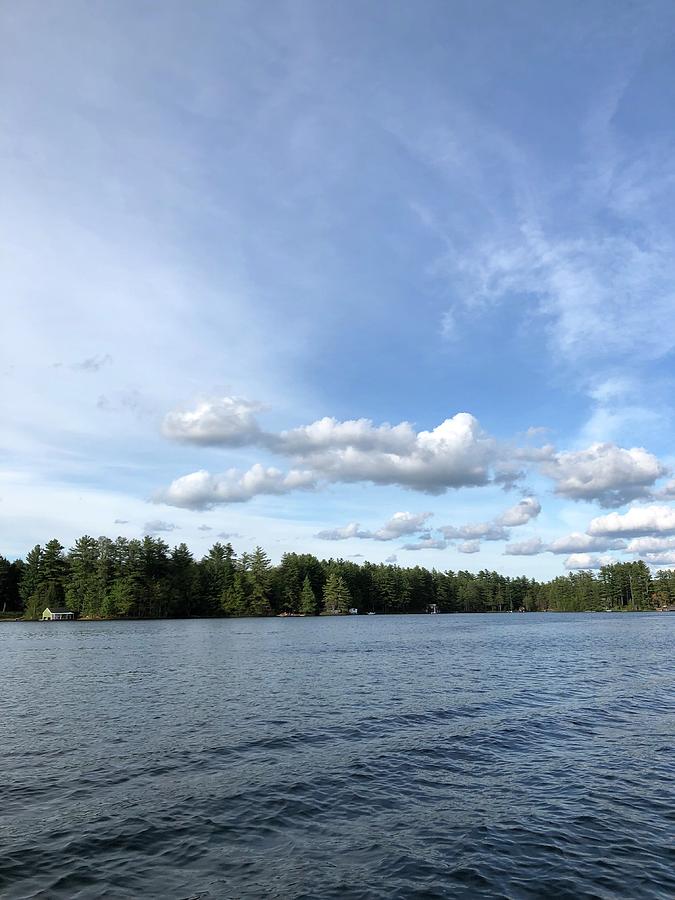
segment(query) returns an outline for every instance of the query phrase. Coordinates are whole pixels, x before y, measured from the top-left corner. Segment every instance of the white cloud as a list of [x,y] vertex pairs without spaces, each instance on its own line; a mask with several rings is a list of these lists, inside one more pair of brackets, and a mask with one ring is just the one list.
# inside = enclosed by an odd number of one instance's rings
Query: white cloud
[[675,499],[675,480],[671,480],[661,487],[653,492],[654,499]]
[[143,527],[144,534],[152,534],[166,532],[172,532],[180,527],[172,523],[161,520],[153,520],[145,523]]
[[641,558],[651,566],[675,566],[675,549],[654,553],[646,554]]
[[498,517],[497,522],[502,525],[509,527],[517,527],[525,524],[532,519],[537,517],[541,511],[541,506],[538,500],[534,497],[530,496],[523,499],[517,504],[508,509]]
[[[515,231],[510,229],[452,261],[456,276],[465,279],[465,293],[473,306],[485,306],[517,294],[533,298],[539,311],[549,320],[551,341],[568,362],[591,364],[621,354],[632,362],[657,358],[669,352],[675,345],[675,332],[668,322],[675,298],[673,288],[672,243],[634,227],[634,234],[594,232],[574,237],[546,233],[540,224],[543,209]],[[644,317],[643,297],[650,297],[650,317]],[[625,186],[614,185],[613,201]],[[653,320],[666,323],[662,329],[652,327]],[[585,221],[593,222],[596,218],[586,210]],[[606,209],[607,197],[598,202]]]
[[359,529],[359,523],[353,522],[345,526],[321,531],[316,534],[316,537],[323,540],[338,541],[363,536]]
[[457,549],[460,553],[467,554],[472,554],[476,553],[480,551],[480,540],[469,540],[464,542],[457,545]]
[[610,443],[597,443],[582,451],[571,451],[558,453],[551,460],[542,462],[541,472],[554,480],[556,494],[575,500],[597,501],[601,506],[610,507],[619,506],[634,499],[648,496],[655,481],[666,473],[666,469],[655,456],[643,448],[624,449]]
[[204,445],[230,447],[257,445],[292,458],[301,468],[313,470],[315,477],[338,482],[369,481],[378,484],[398,485],[438,495],[450,488],[483,485],[490,480],[491,468],[497,460],[498,448],[495,440],[484,432],[476,419],[468,413],[458,413],[431,430],[416,433],[409,423],[375,425],[367,419],[341,421],[326,417],[309,425],[276,434],[262,431],[253,415],[260,407],[240,398],[225,396],[200,401],[193,410],[170,412],[164,419],[163,434],[174,440]]
[[505,544],[504,554],[508,555],[523,556],[529,556],[536,555],[543,552],[546,548],[542,541],[538,536],[533,538],[519,542]]
[[610,565],[616,562],[614,558],[608,555],[598,556],[588,553],[576,553],[569,556],[564,562],[565,568],[569,570],[581,570],[598,569],[605,565]]
[[171,505],[193,509],[207,509],[219,504],[245,502],[260,494],[283,495],[295,490],[313,490],[316,485],[314,477],[311,473],[294,470],[284,473],[274,468],[266,468],[259,464],[255,464],[245,473],[233,468],[220,475],[213,475],[205,470],[200,470],[174,480],[167,489],[158,493],[154,500]]
[[605,537],[597,537],[578,532],[575,532],[555,539],[544,548],[555,554],[565,554],[585,552],[602,552],[614,549],[623,549],[627,543],[621,539],[612,539]]
[[417,534],[425,529],[427,521],[433,513],[427,512],[418,513],[404,512],[397,512],[380,528],[374,531],[361,530],[358,523],[351,523],[345,527],[332,529],[319,532],[315,537],[326,540],[341,540],[349,538],[370,539],[381,541],[390,541],[408,535]]
[[388,422],[376,427],[369,419],[339,421],[331,417],[325,417],[308,425],[282,432],[277,437],[269,436],[269,442],[281,452],[293,456],[306,457],[316,452],[350,449],[367,452],[372,451],[402,455],[406,455],[414,451],[417,436],[411,425],[405,421],[392,427]]
[[377,540],[385,541],[392,540],[407,535],[415,534],[424,529],[426,521],[431,517],[432,513],[428,512],[417,513],[403,512],[397,512],[384,526],[368,536],[370,536]]
[[471,523],[460,526],[441,526],[438,530],[442,532],[445,538],[449,540],[458,539],[468,541],[476,540],[495,541],[507,540],[509,536],[508,528],[517,527],[525,524],[537,516],[541,510],[541,506],[537,498],[529,496],[506,510],[495,519],[487,522]]
[[182,442],[204,445],[238,447],[255,443],[262,437],[254,413],[260,409],[259,405],[234,396],[222,396],[217,398],[202,399],[193,410],[173,411],[165,416],[162,428],[163,434],[168,438]]
[[438,529],[443,534],[446,539],[451,540],[457,539],[468,540],[479,539],[489,541],[507,540],[509,534],[504,527],[493,522],[481,522],[479,523],[470,523],[459,527],[451,526],[443,526]]
[[441,539],[430,538],[424,538],[416,542],[404,544],[401,548],[402,550],[415,551],[430,549],[444,550],[447,546],[447,542]]
[[[304,430],[299,429],[291,439],[282,435],[279,447],[294,451],[294,458],[304,466],[331,481],[348,482],[369,481],[378,484],[393,484],[438,495],[450,488],[487,484],[490,477],[490,467],[497,455],[496,442],[482,430],[477,420],[468,413],[458,413],[430,431],[412,432],[407,424],[375,427],[364,419],[357,423],[338,423],[331,420],[321,420],[320,441],[306,442]],[[303,442],[298,442],[298,432],[302,432]]]
[[638,537],[633,539],[625,546],[628,553],[644,554],[655,553],[662,551],[669,550],[675,551],[675,538],[661,537]]
[[630,508],[625,514],[613,513],[592,519],[587,530],[588,534],[602,536],[632,537],[675,534],[675,509],[664,504]]

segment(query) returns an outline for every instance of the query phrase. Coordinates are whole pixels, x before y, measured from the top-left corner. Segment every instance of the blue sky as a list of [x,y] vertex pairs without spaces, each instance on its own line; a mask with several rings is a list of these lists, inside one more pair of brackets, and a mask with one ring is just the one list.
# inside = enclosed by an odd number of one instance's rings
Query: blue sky
[[68,546],[80,533],[137,536],[148,530],[201,553],[223,533],[240,552],[260,543],[276,558],[290,550],[455,569],[491,568],[539,577],[639,556],[656,565],[675,564],[672,391],[675,338],[674,10],[671,3],[258,3],[24,2],[0,11],[3,40],[0,85],[2,178],[0,552],[13,557],[54,535]]

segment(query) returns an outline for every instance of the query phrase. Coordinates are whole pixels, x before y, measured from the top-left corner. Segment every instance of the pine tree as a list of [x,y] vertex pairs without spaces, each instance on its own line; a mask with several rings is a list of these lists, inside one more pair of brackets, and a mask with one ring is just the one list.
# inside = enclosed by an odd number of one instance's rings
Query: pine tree
[[221,607],[221,601],[227,590],[231,587],[235,570],[235,553],[230,543],[224,545],[217,541],[202,560],[200,564],[200,569],[202,576],[203,603],[206,613],[217,613]]
[[221,599],[221,608],[224,614],[228,616],[242,616],[247,614],[247,598],[245,586],[245,577],[243,573],[237,571],[234,575],[231,583],[225,590]]
[[37,592],[41,585],[43,548],[38,544],[30,550],[26,557],[24,571],[19,590],[24,609],[24,616],[29,619],[35,619],[43,611],[37,609],[41,600]]
[[252,615],[259,616],[270,615],[272,610],[270,604],[269,593],[271,581],[271,566],[270,559],[261,547],[256,547],[251,559],[248,575],[249,587],[249,608]]
[[335,572],[330,573],[324,586],[324,609],[325,613],[333,615],[347,613],[351,605],[351,598],[346,584],[343,578]]
[[305,615],[316,615],[318,610],[318,604],[308,576],[305,577],[302,587],[300,599],[300,611]]
[[102,602],[98,569],[99,542],[90,536],[86,535],[77,540],[69,555],[69,562],[70,572],[65,594],[66,604],[70,610],[81,615],[90,616],[99,616]]

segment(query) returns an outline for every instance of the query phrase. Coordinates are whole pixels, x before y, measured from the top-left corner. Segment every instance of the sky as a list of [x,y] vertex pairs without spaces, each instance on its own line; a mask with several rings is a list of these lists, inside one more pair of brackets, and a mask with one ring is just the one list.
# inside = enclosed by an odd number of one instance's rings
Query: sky
[[402,2],[235,2],[24,0],[0,5],[0,553],[12,559],[55,536],[68,548],[82,534],[135,537],[149,532],[173,544],[185,541],[198,558],[217,540],[230,540],[238,553],[262,544],[276,562],[285,551],[456,570],[492,569],[541,579],[639,557],[655,567],[675,566],[674,343],[675,339],[675,8],[671,2],[493,2],[489,0]]

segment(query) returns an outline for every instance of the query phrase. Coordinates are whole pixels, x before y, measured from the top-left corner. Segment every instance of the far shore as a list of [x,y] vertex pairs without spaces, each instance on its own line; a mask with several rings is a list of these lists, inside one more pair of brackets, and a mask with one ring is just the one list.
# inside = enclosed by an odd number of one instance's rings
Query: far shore
[[[338,618],[349,619],[361,618],[375,615],[379,617],[410,616],[426,616],[431,615],[424,611],[400,613],[370,613],[366,612],[353,615],[342,614],[330,615],[278,614],[270,616],[189,616],[163,617],[81,617],[56,623],[50,620],[30,619],[7,613],[0,613],[0,623],[38,623],[48,625],[61,624],[109,622],[187,621],[219,621],[223,620],[240,621],[256,619],[300,618],[319,619],[334,619]],[[597,610],[513,610],[469,612],[456,611],[440,612],[436,615],[456,616],[460,615],[483,616],[483,615],[500,616],[515,614],[537,615],[552,614],[568,615],[578,613],[588,614],[665,613],[675,613],[675,606],[654,608],[612,608]]]

